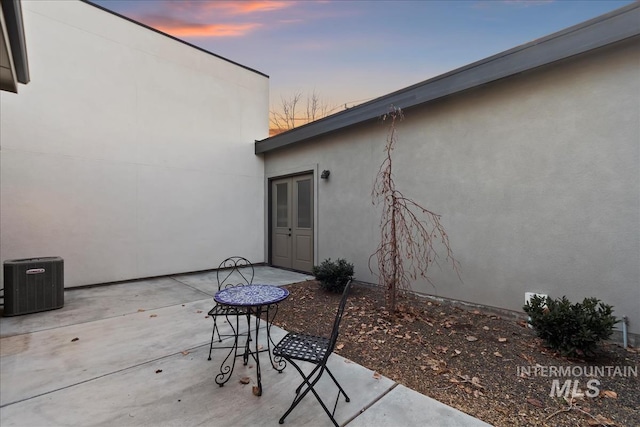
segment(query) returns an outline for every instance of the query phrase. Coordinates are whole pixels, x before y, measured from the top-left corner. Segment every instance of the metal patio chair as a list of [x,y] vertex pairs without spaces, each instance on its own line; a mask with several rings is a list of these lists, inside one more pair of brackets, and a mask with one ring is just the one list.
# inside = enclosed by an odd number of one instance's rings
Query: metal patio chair
[[[334,322],[331,337],[325,337],[294,333],[288,333],[276,346],[273,351],[274,356],[279,356],[292,364],[304,380],[296,389],[296,395],[290,407],[280,419],[278,423],[283,424],[285,419],[310,391],[311,391],[336,427],[338,426],[334,416],[340,395],[343,394],[347,403],[350,399],[327,366],[327,362],[335,347],[339,332],[339,327],[344,311],[351,284],[351,279],[345,286],[337,313]],[[314,388],[325,372],[329,375],[338,388],[338,395],[331,413]],[[301,361],[315,364],[315,367],[307,376],[294,361]]]
[[[228,258],[221,262],[217,270],[216,275],[219,291],[229,287],[236,286],[251,285],[254,278],[254,267],[245,257],[234,256]],[[248,323],[251,318],[246,310],[217,304],[207,314],[213,318],[213,329],[208,360],[211,360],[211,355],[216,334],[217,333],[219,342],[221,342],[223,337],[232,337],[237,338],[238,330],[234,330],[234,334],[221,334],[217,322],[218,317],[224,316],[227,318],[235,316],[246,316]]]

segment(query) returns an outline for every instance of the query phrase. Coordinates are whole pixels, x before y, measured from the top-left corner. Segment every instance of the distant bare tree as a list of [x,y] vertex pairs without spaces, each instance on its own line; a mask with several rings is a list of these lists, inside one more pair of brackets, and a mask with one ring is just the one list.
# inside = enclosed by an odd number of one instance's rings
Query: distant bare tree
[[387,307],[391,311],[395,311],[398,293],[411,290],[411,281],[421,276],[431,283],[427,274],[427,268],[439,257],[435,247],[439,240],[446,252],[446,261],[450,262],[459,277],[459,263],[454,258],[446,231],[440,222],[440,216],[425,208],[396,189],[392,169],[392,154],[396,141],[396,124],[404,118],[401,109],[392,106],[389,112],[382,117],[383,121],[389,120],[389,125],[385,150],[385,158],[378,171],[372,192],[373,205],[382,204],[382,214],[380,223],[381,239],[376,251],[369,257],[369,269],[374,274],[372,267],[372,259],[376,258],[379,283],[384,287]]
[[322,100],[315,90],[306,96],[306,111],[301,112],[301,102],[303,98],[302,92],[294,92],[289,98],[281,97],[280,109],[270,111],[270,120],[271,134],[276,134],[319,119],[329,115],[334,109],[327,103]]
[[307,97],[307,114],[306,121],[307,123],[324,117],[330,114],[331,107],[325,101],[324,103],[314,89],[311,95]]

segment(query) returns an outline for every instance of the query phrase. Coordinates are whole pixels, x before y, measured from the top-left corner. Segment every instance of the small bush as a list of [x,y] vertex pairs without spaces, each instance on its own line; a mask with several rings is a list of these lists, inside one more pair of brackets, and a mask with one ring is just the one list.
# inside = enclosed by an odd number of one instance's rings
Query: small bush
[[337,259],[334,263],[330,258],[323,261],[320,266],[313,266],[312,273],[320,283],[321,287],[327,291],[338,292],[342,292],[348,281],[353,278],[354,268],[353,264],[349,263],[344,259]]
[[619,321],[612,314],[613,310],[612,306],[604,304],[596,298],[585,298],[582,303],[571,304],[565,296],[559,299],[553,300],[548,297],[535,296],[522,308],[530,317],[530,323],[538,335],[552,348],[558,350],[565,355],[592,354],[599,341],[608,339],[612,334],[614,325]]

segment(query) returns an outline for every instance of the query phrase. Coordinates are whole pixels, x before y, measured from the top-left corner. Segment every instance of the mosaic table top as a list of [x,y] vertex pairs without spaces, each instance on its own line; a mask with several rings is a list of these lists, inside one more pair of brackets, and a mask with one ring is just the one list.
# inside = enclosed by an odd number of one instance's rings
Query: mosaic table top
[[240,306],[256,306],[273,304],[285,300],[289,295],[289,291],[283,288],[271,285],[257,284],[252,285],[238,286],[227,288],[216,293],[214,299],[216,302],[227,305]]

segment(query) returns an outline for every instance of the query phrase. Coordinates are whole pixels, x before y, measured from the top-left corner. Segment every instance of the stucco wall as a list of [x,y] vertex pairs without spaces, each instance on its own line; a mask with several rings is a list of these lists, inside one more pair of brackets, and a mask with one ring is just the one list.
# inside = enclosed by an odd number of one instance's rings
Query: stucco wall
[[74,1],[40,2],[22,2],[32,82],[19,86],[19,94],[0,93],[1,176],[0,255],[1,260],[60,255],[65,261],[65,286],[73,286],[213,268],[226,256],[240,254],[255,262],[263,262],[263,160],[253,154],[253,141],[268,136],[268,77],[196,49],[84,3]]
[[[640,57],[636,40],[481,87],[407,112],[399,128],[393,166],[398,190],[441,215],[456,258],[461,262],[462,283],[447,265],[430,269],[435,288],[424,282],[415,283],[415,290],[444,297],[521,311],[525,292],[539,292],[576,301],[593,295],[614,306],[617,316],[630,316],[630,332],[640,333],[640,153],[640,81],[636,73]],[[387,126],[381,122],[371,122],[336,134],[265,154],[265,168],[267,177],[317,163],[318,170],[331,169],[330,179],[317,181],[317,262],[329,257],[344,257],[355,263],[357,279],[376,282],[366,265],[378,242],[379,210],[372,207],[370,191],[382,158]]]

